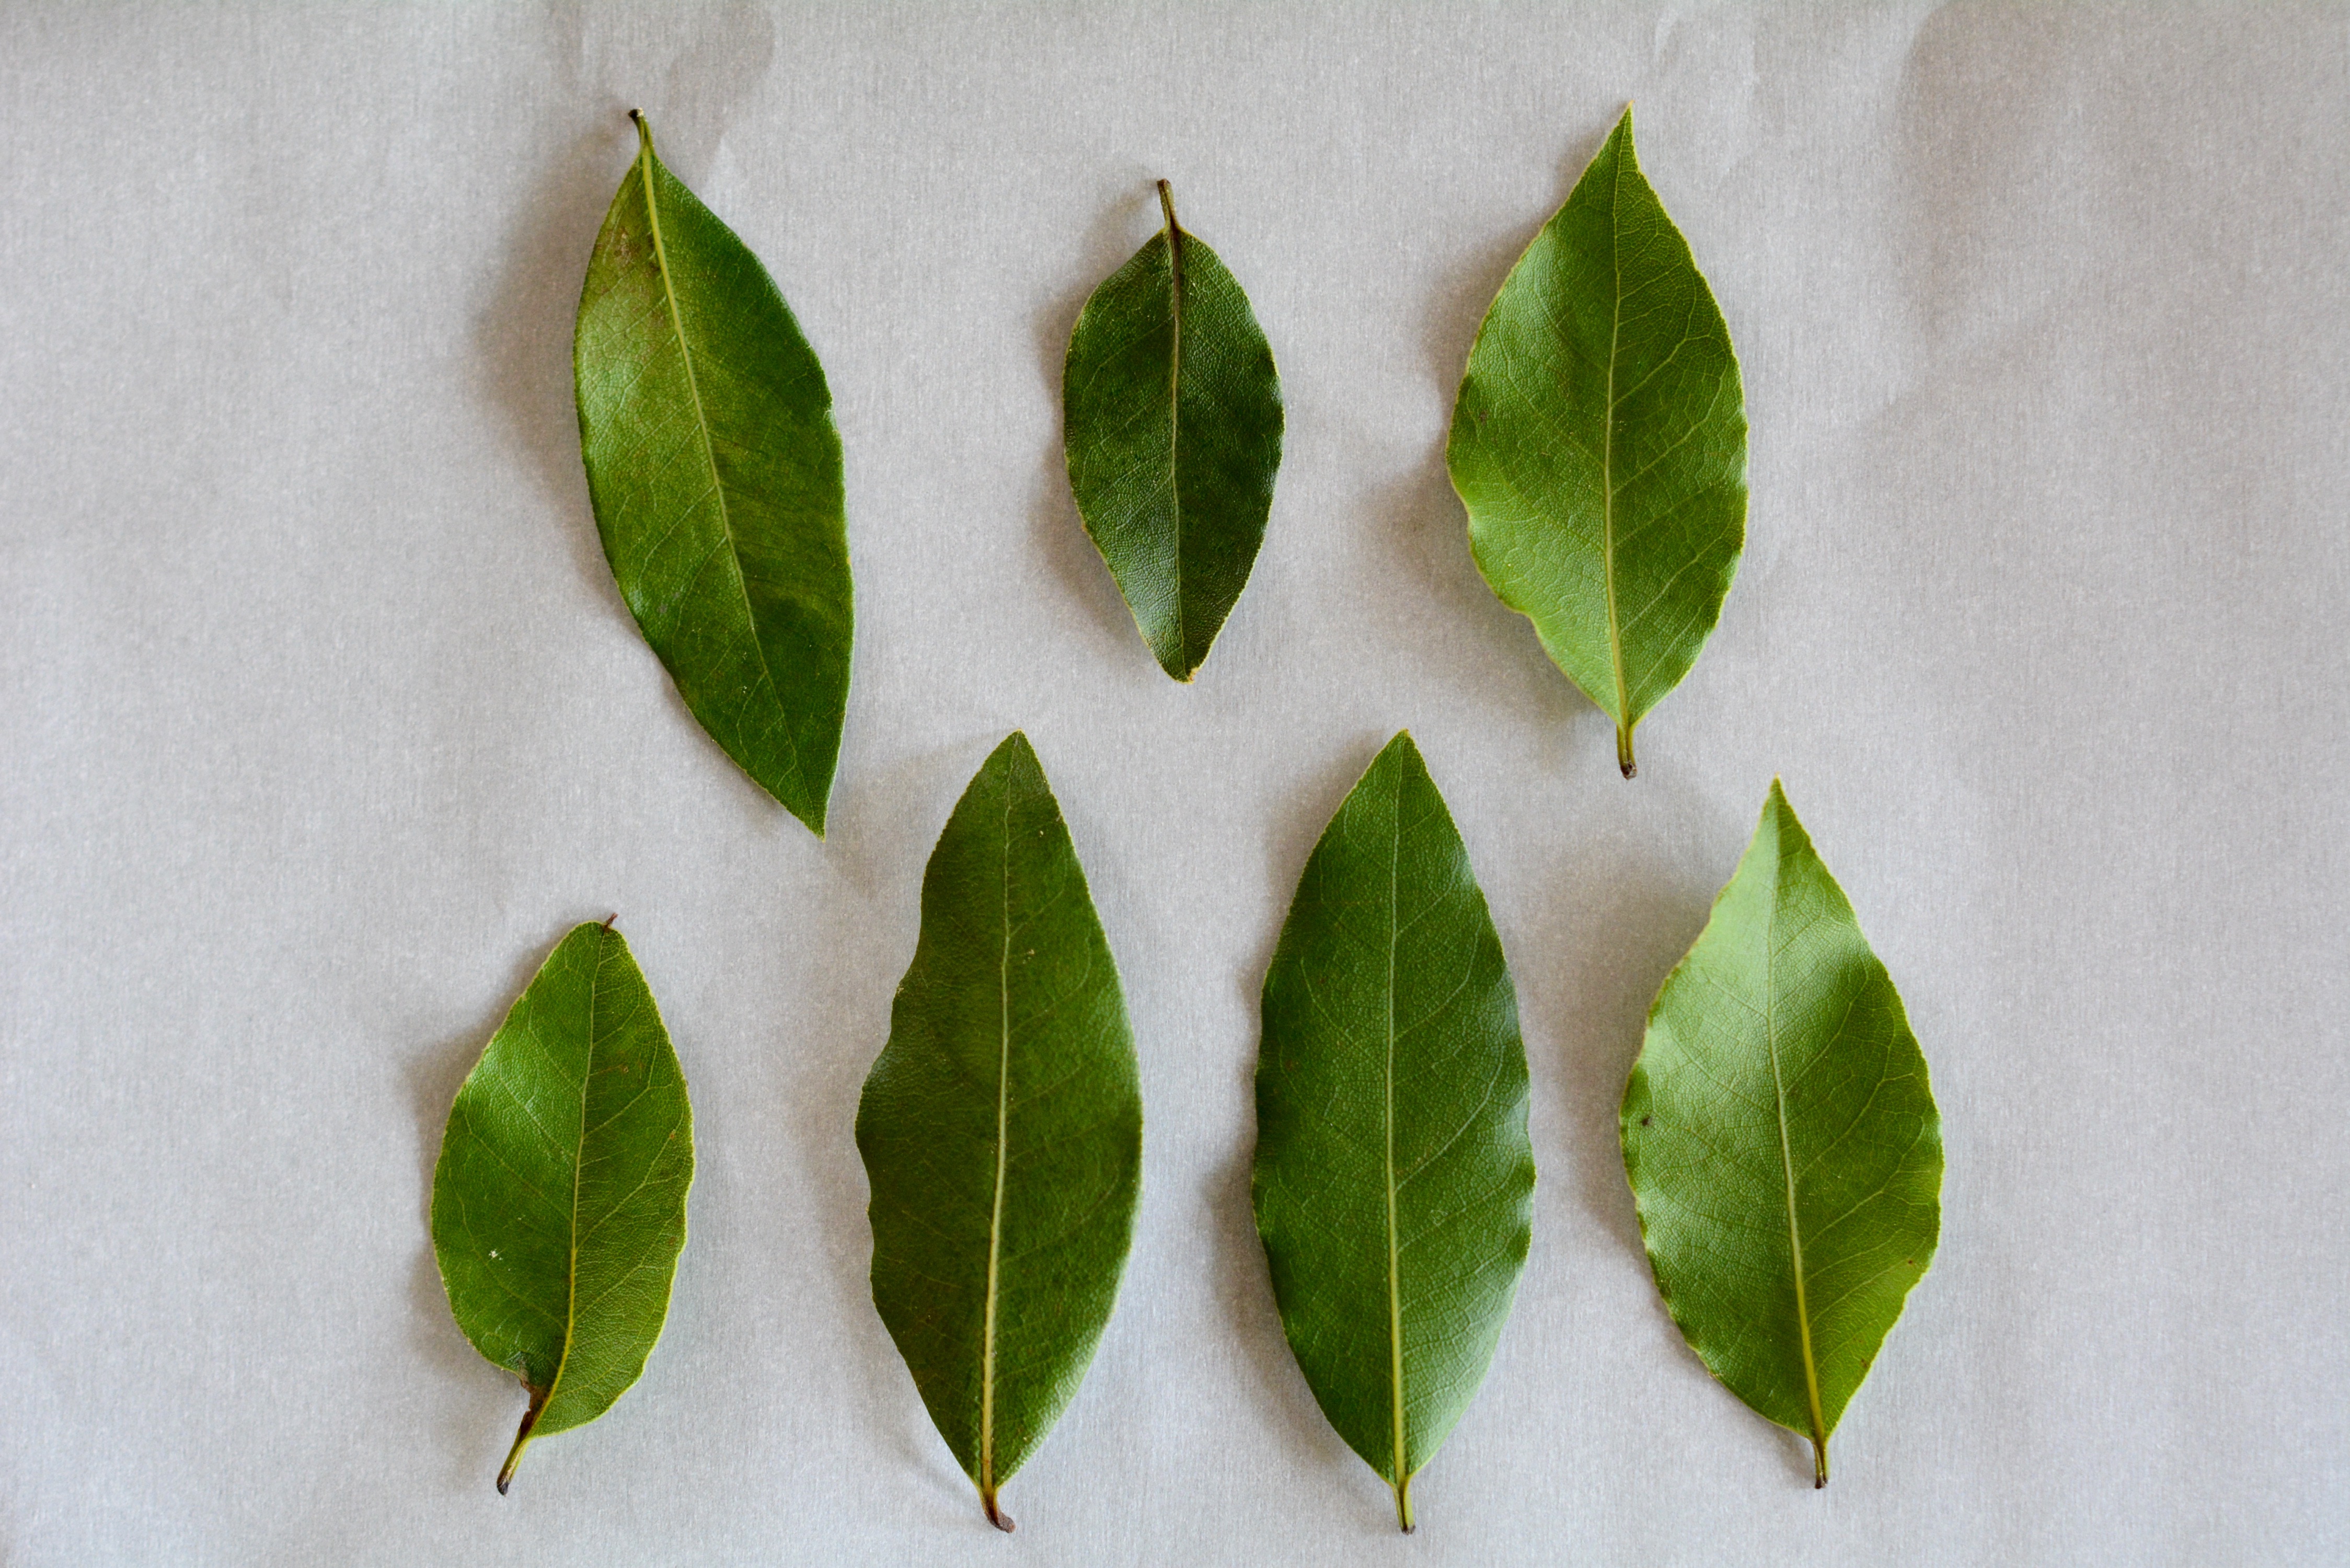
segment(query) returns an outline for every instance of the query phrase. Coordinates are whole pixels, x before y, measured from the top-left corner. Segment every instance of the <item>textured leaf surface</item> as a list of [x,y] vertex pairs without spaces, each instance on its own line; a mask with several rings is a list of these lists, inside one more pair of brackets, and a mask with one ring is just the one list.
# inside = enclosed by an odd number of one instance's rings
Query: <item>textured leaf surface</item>
[[1528,1073],[1505,957],[1455,827],[1408,733],[1388,744],[1339,808],[1306,864],[1263,990],[1254,1202],[1285,1333],[1321,1407],[1343,1438],[1395,1490],[1400,1524],[1412,1529],[1409,1480],[1440,1445],[1470,1402],[1492,1358],[1528,1250],[1534,1168],[1527,1131]]
[[1284,431],[1284,411],[1273,356],[1242,289],[1211,249],[1178,225],[1167,183],[1159,182],[1166,227],[1095,291],[1078,318],[1064,366],[1065,439],[1070,481],[1084,523],[1112,572],[1148,645],[1170,677],[1188,681],[1203,660],[1244,586],[1264,535]]
[[1625,1160],[1659,1287],[1690,1345],[1718,1377],[1758,1412],[1813,1440],[1817,1484],[1826,1484],[1826,1441],[1937,1247],[1942,1148],[1926,1064],[1887,971],[1865,941],[1850,907],[1774,782],[1753,839],[1695,945],[1661,988],[1621,1107]]
[[503,1492],[530,1440],[593,1420],[638,1378],[662,1326],[686,1227],[686,1197],[694,1169],[691,1112],[681,1070],[646,982],[618,931],[585,923],[560,941],[493,1038],[452,1104],[435,1174],[431,1218],[436,1255],[454,1316],[478,1351],[523,1382],[531,1402],[497,1483]]
[[1509,607],[1531,618],[1549,656],[1617,723],[1620,768],[1632,777],[1634,726],[1689,670],[1716,623],[1742,548],[1746,506],[1746,426],[1740,374],[1725,324],[1685,242],[1638,170],[1628,109],[1560,211],[1547,223],[1508,276],[1482,325],[1457,400],[1447,454],[1452,479],[1469,514],[1472,552],[1490,586]]
[[753,254],[657,159],[650,130],[639,119],[640,152],[611,203],[589,265],[575,337],[575,373],[585,463],[599,533],[622,595],[697,721],[754,779],[821,836],[847,704],[853,617],[839,446],[824,373],[775,285]]
[[1136,1062],[1117,972],[1065,824],[1029,742],[1015,732],[983,763],[951,815],[924,874],[918,948],[894,1002],[889,1039],[864,1085],[856,1134],[871,1188],[873,1298],[937,1427],[1000,1529],[1013,1528],[996,1497],[1073,1397],[1109,1316],[1129,1242],[1140,1178],[1141,1112]]

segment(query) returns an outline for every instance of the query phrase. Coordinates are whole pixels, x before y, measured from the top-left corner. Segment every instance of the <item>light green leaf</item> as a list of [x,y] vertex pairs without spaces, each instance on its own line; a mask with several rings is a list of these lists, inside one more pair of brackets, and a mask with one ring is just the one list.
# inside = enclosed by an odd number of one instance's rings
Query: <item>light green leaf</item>
[[594,1420],[638,1378],[662,1326],[686,1227],[686,1199],[694,1167],[691,1112],[681,1070],[648,987],[621,937],[607,925],[581,924],[558,944],[492,1039],[452,1104],[434,1178],[431,1220],[436,1257],[456,1321],[481,1355],[518,1377],[530,1396],[528,1408],[496,1484],[504,1492],[529,1441]]
[[1045,1435],[1076,1392],[1112,1310],[1140,1188],[1141,1108],[1134,1054],[1118,978],[1060,811],[1026,738],[1014,732],[979,769],[948,821],[924,874],[919,944],[893,1005],[890,1036],[865,1084],[855,1132],[871,1187],[873,1298],[941,1434],[977,1488],[989,1521],[1010,1532],[996,1494]]
[[745,772],[821,836],[844,724],[852,635],[852,588],[845,528],[840,449],[824,372],[775,286],[754,255],[657,159],[650,129],[639,116],[640,152],[611,204],[589,264],[575,337],[575,370],[583,454],[599,533],[623,597],[695,718]]
[[1413,1529],[1409,1483],[1466,1409],[1490,1363],[1528,1250],[1534,1168],[1527,1131],[1528,1074],[1509,970],[1461,838],[1408,733],[1397,734],[1341,805],[1306,864],[1263,989],[1254,1205],[1286,1335],[1321,1407],[1343,1438],[1393,1488],[1400,1527]]
[[1620,1128],[1626,1164],[1659,1291],[1689,1342],[1717,1376],[1760,1414],[1812,1439],[1817,1485],[1827,1482],[1827,1439],[1936,1249],[1943,1165],[1939,1120],[1925,1062],[1889,975],[1864,940],[1851,909],[1774,781],[1754,836],[1698,940],[1660,990],[1623,1102]]
[[1202,661],[1244,586],[1263,538],[1282,445],[1284,412],[1273,357],[1242,288],[1212,251],[1177,224],[1169,184],[1160,181],[1166,227],[1093,293],[1075,327],[1064,368],[1065,441],[1070,482],[1084,524],[1110,568],[1149,647],[1170,676],[1188,682]]
[[1469,514],[1472,552],[1490,586],[1509,607],[1530,618],[1553,661],[1616,722],[1620,770],[1634,776],[1634,726],[1688,672],[1715,625],[1742,549],[1746,507],[1746,428],[1740,373],[1725,324],[1689,248],[1637,166],[1628,108],[1605,146],[1508,275],[1482,325],[1457,400],[1448,449],[1450,473]]

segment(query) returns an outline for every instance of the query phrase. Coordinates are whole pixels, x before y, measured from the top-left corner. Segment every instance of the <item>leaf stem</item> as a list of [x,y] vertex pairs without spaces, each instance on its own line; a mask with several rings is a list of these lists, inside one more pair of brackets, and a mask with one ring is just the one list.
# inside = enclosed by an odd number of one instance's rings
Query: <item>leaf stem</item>
[[513,1478],[547,1399],[550,1389],[532,1389],[530,1402],[522,1420],[515,1438],[496,1480],[496,1490],[502,1496],[507,1494]]
[[1813,1443],[1815,1459],[1815,1490],[1824,1489],[1827,1483],[1828,1474],[1825,1442],[1824,1438],[1815,1437]]
[[1415,1532],[1416,1526],[1411,1509],[1409,1498],[1410,1475],[1406,1475],[1395,1484],[1394,1490],[1400,1532],[1407,1534]]
[[1632,731],[1630,726],[1619,723],[1617,730],[1619,766],[1623,777],[1628,780],[1637,777],[1637,765],[1634,755]]
[[981,1494],[983,1509],[990,1522],[1000,1531],[1006,1533],[1014,1532],[1016,1527],[1013,1519],[1000,1509],[995,1492],[992,1490],[983,1488]]
[[1160,179],[1155,182],[1162,207],[1166,226],[1171,245],[1174,236],[1181,233],[1177,221],[1171,195],[1171,185],[1168,180]]

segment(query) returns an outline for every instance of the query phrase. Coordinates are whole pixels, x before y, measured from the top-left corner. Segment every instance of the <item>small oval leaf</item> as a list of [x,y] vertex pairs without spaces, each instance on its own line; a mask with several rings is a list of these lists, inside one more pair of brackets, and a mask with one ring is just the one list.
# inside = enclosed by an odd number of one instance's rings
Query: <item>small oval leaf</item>
[[1065,441],[1070,482],[1084,524],[1108,565],[1146,641],[1163,669],[1177,680],[1191,680],[1242,592],[1263,539],[1282,443],[1284,414],[1273,356],[1243,290],[1212,250],[1178,225],[1168,182],[1160,181],[1165,228],[1093,292],[1074,329],[1064,369]]
[[1739,369],[1724,320],[1684,241],[1637,166],[1629,109],[1565,202],[1513,268],[1483,320],[1456,402],[1447,456],[1452,481],[1468,511],[1472,554],[1491,587],[1509,607],[1530,618],[1553,661],[1616,722],[1621,773],[1634,776],[1634,726],[1688,672],[1715,625],[1742,549],[1747,501],[1746,425]]
[[485,1358],[520,1378],[530,1406],[496,1482],[504,1493],[530,1440],[593,1421],[638,1378],[661,1329],[686,1230],[686,1199],[694,1168],[691,1112],[682,1075],[650,991],[625,942],[608,925],[580,924],[557,945],[492,1039],[452,1104],[435,1173],[432,1208],[433,1247],[452,1309],[463,1331]]
[[754,780],[822,836],[845,715],[854,618],[839,448],[825,373],[758,258],[658,161],[650,129],[639,116],[639,155],[616,194],[590,259],[575,337],[575,371],[583,455],[599,534],[623,597],[698,722]]
[[1813,1441],[1817,1486],[1827,1482],[1827,1439],[1937,1247],[1942,1158],[1939,1119],[1923,1056],[1889,975],[1864,940],[1851,908],[1774,781],[1753,838],[1695,944],[1661,987],[1622,1105],[1620,1129],[1626,1166],[1659,1291],[1690,1345],[1719,1378],[1760,1414]]
[[894,1002],[890,1036],[863,1087],[855,1135],[870,1182],[873,1299],[941,1434],[977,1488],[989,1521],[1009,1532],[997,1492],[1041,1441],[1076,1392],[1113,1308],[1140,1187],[1141,1110],[1136,1062],[1117,971],[1060,811],[1027,740],[1014,732],[979,769],[948,821],[924,874],[918,948]]
[[1339,1434],[1394,1490],[1400,1527],[1413,1529],[1409,1483],[1464,1412],[1491,1361],[1528,1250],[1534,1166],[1527,1131],[1528,1074],[1513,986],[1500,942],[1450,815],[1408,733],[1396,735],[1339,807],[1306,864],[1263,989],[1254,1205],[1285,1333],[1320,1406]]

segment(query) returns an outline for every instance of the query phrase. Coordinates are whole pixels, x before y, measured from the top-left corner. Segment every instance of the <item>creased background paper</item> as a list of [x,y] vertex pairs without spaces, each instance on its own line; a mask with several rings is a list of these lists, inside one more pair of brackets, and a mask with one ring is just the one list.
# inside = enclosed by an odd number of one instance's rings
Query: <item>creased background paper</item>
[[[642,9],[18,5],[0,26],[0,1511],[8,1564],[2333,1563],[2350,1558],[2350,1101],[2345,497],[2350,463],[2350,12],[2324,6],[795,5]],[[1409,724],[1453,805],[1516,973],[1534,1074],[1534,1250],[1487,1387],[1414,1490],[1422,1532],[1396,1538],[1383,1490],[1324,1425],[1281,1339],[1247,1209],[1255,992],[1311,840],[1381,742]],[[969,772],[1012,726],[1032,735],[1063,802],[1128,989],[1148,1111],[1145,1190],[1125,1293],[1084,1391],[1006,1497],[1021,1534],[988,1531],[871,1310],[853,1107],[913,942],[922,860]],[[1656,1300],[1614,1142],[1615,1106],[1655,987],[1698,930],[1779,774],[1901,986],[1933,1068],[1949,1152],[1942,1251],[1836,1436],[1835,1484],[1707,1376]],[[633,147],[629,106],[651,115],[668,161],[767,262],[827,367],[844,440],[860,626],[831,842],[812,839],[694,727],[616,595],[588,514],[569,384],[570,323],[592,235]],[[1710,651],[1640,730],[1641,778],[1616,777],[1610,730],[1476,577],[1440,456],[1451,395],[1483,305],[1630,99],[1644,164],[1710,278],[1742,355],[1752,427],[1751,543]],[[430,1259],[426,1184],[451,1096],[511,998],[568,924],[616,911],[663,1005],[694,1094],[702,1162],[672,1314],[644,1381],[596,1426],[536,1446],[508,1499],[490,1487],[523,1400],[458,1334]],[[1084,295],[1154,229],[1156,176],[1247,286],[1283,369],[1288,452],[1256,574],[1193,689],[1157,671],[1074,515],[1058,447],[1058,365]]]

